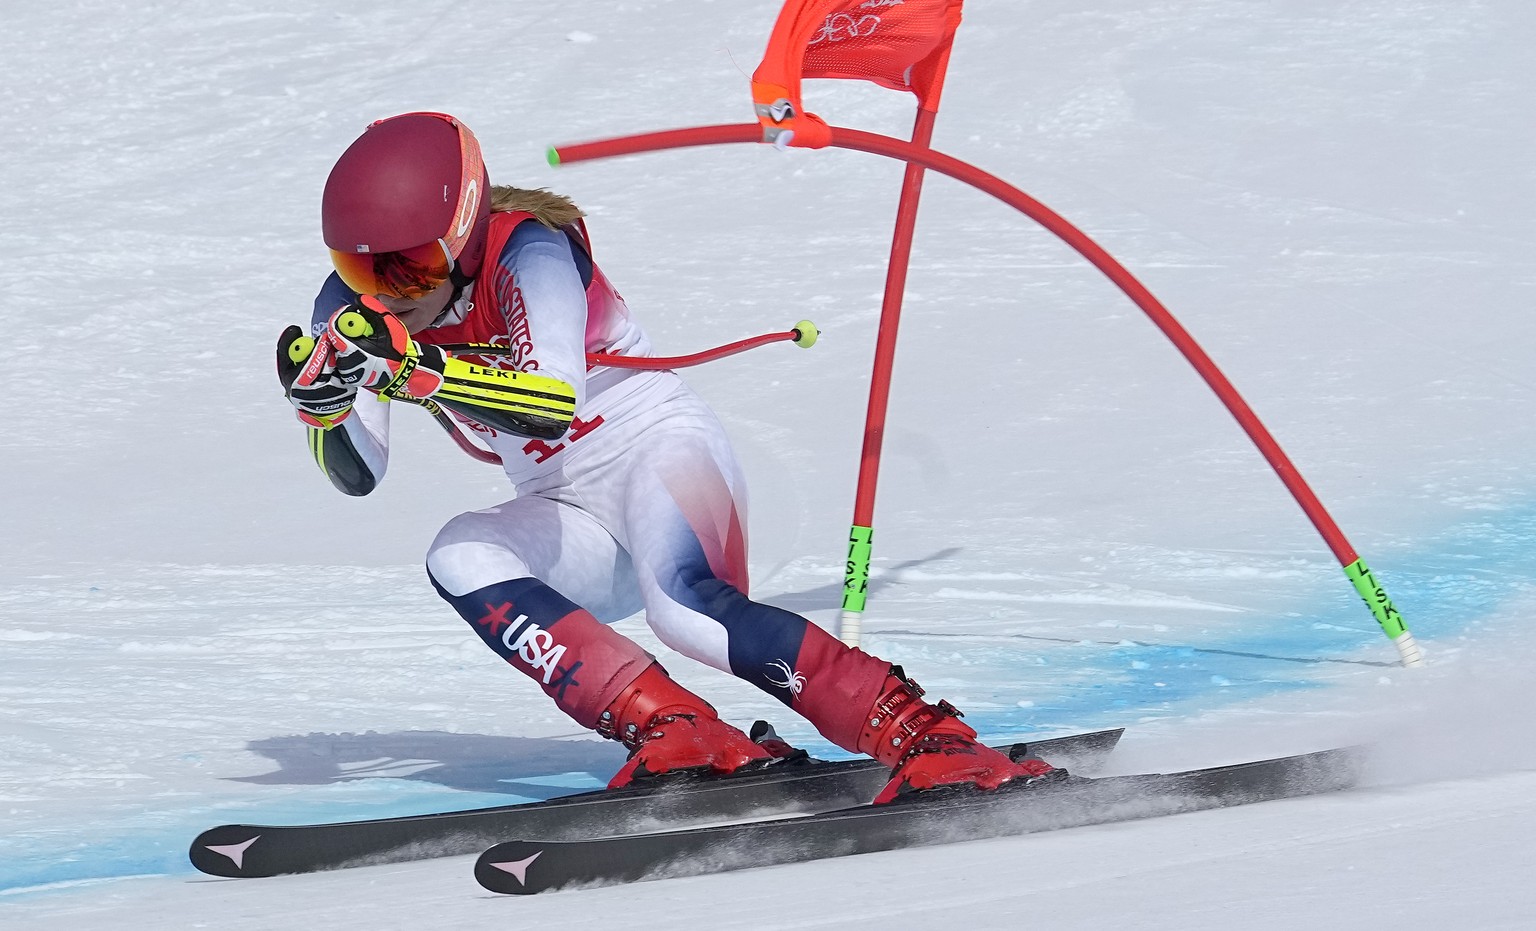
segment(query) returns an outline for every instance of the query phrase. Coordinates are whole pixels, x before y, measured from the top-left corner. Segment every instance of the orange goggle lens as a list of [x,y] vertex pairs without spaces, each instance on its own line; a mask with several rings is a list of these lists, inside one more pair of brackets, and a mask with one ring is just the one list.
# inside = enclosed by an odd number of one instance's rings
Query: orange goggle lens
[[331,259],[343,283],[360,295],[385,295],[414,299],[429,293],[450,277],[453,262],[447,248],[440,239],[424,245],[387,253],[352,253],[330,250]]

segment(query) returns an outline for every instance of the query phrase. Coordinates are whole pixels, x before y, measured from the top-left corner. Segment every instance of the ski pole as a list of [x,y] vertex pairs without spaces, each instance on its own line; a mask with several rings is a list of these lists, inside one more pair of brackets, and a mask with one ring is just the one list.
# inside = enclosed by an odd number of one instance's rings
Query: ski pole
[[[662,357],[635,357],[606,353],[590,352],[585,355],[590,367],[609,367],[648,370],[660,370],[688,367],[723,358],[776,342],[792,342],[800,348],[809,348],[817,342],[820,336],[818,328],[810,320],[801,320],[790,330],[758,335],[687,355]],[[512,355],[513,349],[488,344],[455,343],[438,345],[443,351],[457,354]]]
[[[586,353],[588,365],[653,370],[687,367],[730,356],[770,343],[788,341],[801,348],[809,348],[818,342],[819,329],[810,320],[801,320],[790,330],[759,335],[687,355],[667,357],[631,357],[605,353]],[[464,434],[456,420],[444,409],[429,398],[409,401],[425,408],[463,451],[479,461],[499,465],[504,462],[499,455],[476,444]],[[491,345],[462,343],[439,345],[445,352],[487,355],[509,355],[513,350]]]

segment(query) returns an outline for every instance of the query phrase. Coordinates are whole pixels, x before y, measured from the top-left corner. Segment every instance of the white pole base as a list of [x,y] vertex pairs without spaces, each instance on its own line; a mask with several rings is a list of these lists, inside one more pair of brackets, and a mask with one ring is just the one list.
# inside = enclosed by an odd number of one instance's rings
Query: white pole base
[[1405,631],[1393,640],[1402,658],[1402,664],[1406,667],[1421,667],[1426,664],[1422,650],[1417,644],[1411,632]]
[[843,610],[840,615],[838,631],[839,638],[846,646],[855,647],[859,646],[861,638],[862,620],[862,612]]

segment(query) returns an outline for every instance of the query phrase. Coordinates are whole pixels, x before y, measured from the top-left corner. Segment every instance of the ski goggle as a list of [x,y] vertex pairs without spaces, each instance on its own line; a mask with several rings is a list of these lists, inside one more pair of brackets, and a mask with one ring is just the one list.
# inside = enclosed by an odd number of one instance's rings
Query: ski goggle
[[423,245],[387,253],[349,252],[330,250],[331,259],[343,283],[360,295],[385,295],[410,299],[417,299],[437,288],[451,276],[454,263],[447,245],[440,239]]

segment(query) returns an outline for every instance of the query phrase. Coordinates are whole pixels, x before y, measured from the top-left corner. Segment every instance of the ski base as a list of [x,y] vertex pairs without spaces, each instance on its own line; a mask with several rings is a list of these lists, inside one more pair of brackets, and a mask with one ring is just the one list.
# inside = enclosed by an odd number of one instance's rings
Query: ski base
[[[573,838],[604,834],[660,831],[692,825],[834,810],[867,803],[885,783],[889,771],[872,759],[833,761],[810,760],[778,764],[765,769],[723,777],[668,777],[644,786],[581,793],[533,803],[376,820],[282,826],[235,824],[207,829],[192,842],[188,855],[193,865],[202,872],[221,877],[248,878],[477,853],[509,837]],[[1091,771],[1110,754],[1124,730],[1113,729],[998,748],[1022,757],[1026,752],[1062,765]]]
[[1347,789],[1357,783],[1364,755],[1359,749],[1338,749],[1192,771],[1041,782],[989,792],[919,793],[882,806],[865,805],[801,817],[657,833],[572,840],[515,840],[491,847],[478,858],[474,874],[482,886],[496,893],[519,894],[720,872],[872,852],[1155,817]]

